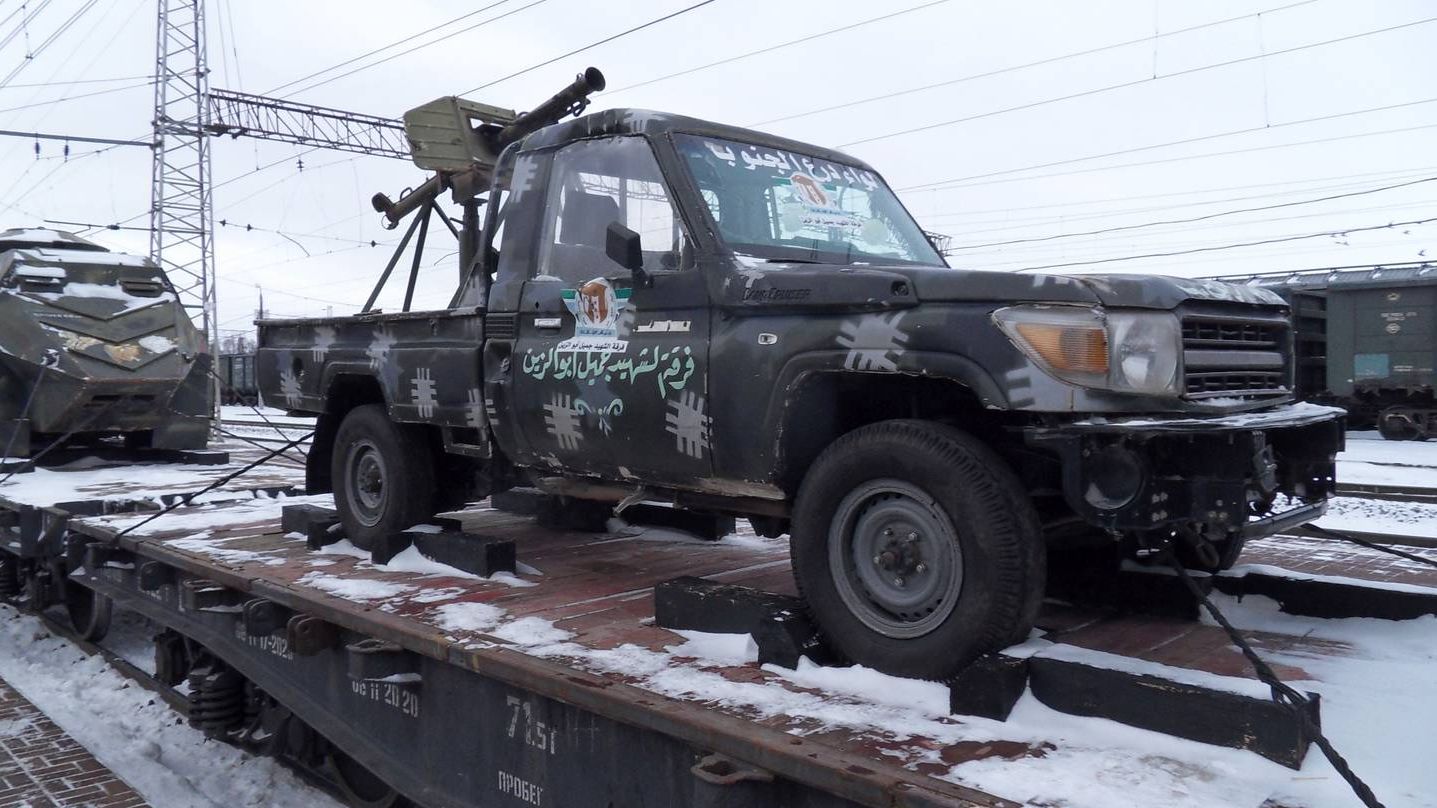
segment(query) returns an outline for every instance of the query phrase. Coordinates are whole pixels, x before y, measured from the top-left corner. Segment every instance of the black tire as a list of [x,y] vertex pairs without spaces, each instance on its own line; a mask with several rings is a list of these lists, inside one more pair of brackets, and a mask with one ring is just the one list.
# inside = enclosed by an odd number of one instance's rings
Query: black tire
[[839,438],[821,454],[802,481],[792,521],[792,561],[798,585],[830,646],[849,660],[890,674],[939,680],[953,676],[980,655],[1027,639],[1042,600],[1046,573],[1045,547],[1037,515],[1020,481],[998,454],[971,435],[950,427],[922,421],[895,420],[863,427]]
[[395,423],[389,419],[383,405],[362,405],[347,413],[336,433],[331,460],[331,476],[336,506],[348,539],[361,549],[372,550],[381,539],[428,519],[436,512],[436,478],[433,452],[428,435],[421,426]]

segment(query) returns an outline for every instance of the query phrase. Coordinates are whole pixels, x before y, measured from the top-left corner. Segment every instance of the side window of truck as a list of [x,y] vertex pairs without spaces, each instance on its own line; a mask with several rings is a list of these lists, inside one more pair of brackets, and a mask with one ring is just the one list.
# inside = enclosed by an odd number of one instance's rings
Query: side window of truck
[[607,228],[612,222],[619,222],[641,235],[645,270],[680,269],[682,256],[691,254],[681,222],[650,146],[643,138],[631,136],[581,141],[561,149],[554,156],[537,272],[575,285],[597,277],[616,277],[627,273],[607,257],[605,250]]

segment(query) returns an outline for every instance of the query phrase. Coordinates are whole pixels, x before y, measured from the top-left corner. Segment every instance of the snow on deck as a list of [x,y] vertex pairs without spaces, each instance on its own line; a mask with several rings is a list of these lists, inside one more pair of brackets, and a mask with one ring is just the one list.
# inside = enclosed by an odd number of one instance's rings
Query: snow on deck
[[[524,565],[518,575],[481,579],[422,558],[380,568],[346,541],[311,553],[299,535],[281,536],[273,526],[283,502],[259,499],[236,507],[234,528],[222,528],[217,515],[232,506],[195,508],[193,516],[162,517],[142,530],[154,542],[322,598],[334,598],[412,621],[424,635],[437,630],[454,644],[452,653],[481,653],[503,646],[598,674],[671,698],[687,701],[1029,804],[1084,806],[1258,806],[1268,802],[1313,808],[1353,804],[1346,787],[1315,748],[1296,772],[1251,753],[1187,741],[1110,722],[1060,713],[1025,695],[1007,722],[947,715],[948,691],[940,684],[896,678],[863,668],[759,666],[749,637],[668,631],[652,625],[652,583],[684,573],[778,591],[791,591],[785,542],[742,534],[709,544],[676,531],[627,527],[605,534],[560,533],[533,527],[530,520],[490,510],[465,512],[465,522],[517,542]],[[1318,620],[1282,614],[1264,597],[1218,598],[1285,678],[1323,696],[1323,722],[1333,741],[1388,804],[1437,806],[1437,772],[1425,760],[1437,709],[1428,693],[1437,649],[1437,621]],[[1158,671],[1173,665],[1192,668],[1191,678],[1246,692],[1261,689],[1216,627],[1195,622],[1116,618],[1062,609],[1044,611],[1039,652],[1102,660],[1121,654],[1121,666]],[[1337,564],[1338,547],[1270,538],[1259,564],[1299,554]],[[1437,585],[1437,574],[1403,567],[1387,580]],[[120,528],[136,517],[116,516],[84,521]]]

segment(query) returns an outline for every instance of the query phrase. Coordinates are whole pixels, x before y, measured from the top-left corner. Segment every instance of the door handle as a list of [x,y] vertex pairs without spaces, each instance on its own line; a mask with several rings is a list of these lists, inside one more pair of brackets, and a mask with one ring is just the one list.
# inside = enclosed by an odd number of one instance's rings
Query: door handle
[[537,328],[544,329],[556,330],[562,327],[562,318],[558,317],[535,317],[534,324]]

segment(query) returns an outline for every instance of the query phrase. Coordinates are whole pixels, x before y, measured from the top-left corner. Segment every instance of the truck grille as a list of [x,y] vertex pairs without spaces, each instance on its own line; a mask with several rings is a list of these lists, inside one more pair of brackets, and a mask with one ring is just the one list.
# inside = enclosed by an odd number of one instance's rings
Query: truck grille
[[1278,317],[1261,319],[1213,315],[1188,315],[1183,317],[1184,379],[1185,397],[1191,399],[1226,397],[1257,398],[1289,394],[1289,362],[1290,327],[1285,318]]

